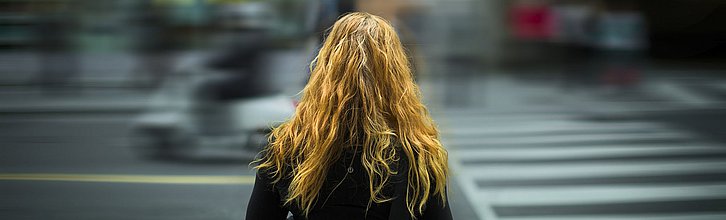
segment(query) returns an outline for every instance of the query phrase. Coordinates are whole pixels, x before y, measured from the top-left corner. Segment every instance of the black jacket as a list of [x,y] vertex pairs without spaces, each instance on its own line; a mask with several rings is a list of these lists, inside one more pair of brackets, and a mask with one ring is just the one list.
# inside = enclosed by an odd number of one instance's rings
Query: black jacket
[[[320,219],[388,219],[391,208],[392,202],[388,202],[377,204],[372,202],[366,213],[366,208],[370,199],[369,183],[367,174],[363,169],[360,159],[361,151],[355,152],[349,150],[330,169],[317,200],[307,219],[313,220]],[[285,220],[289,211],[295,220],[306,219],[300,209],[294,206],[283,206],[282,199],[286,197],[286,193],[289,181],[283,180],[273,185],[268,175],[263,171],[258,171],[255,184],[247,210],[246,220]],[[444,203],[436,196],[431,196],[423,214],[416,219],[440,219],[444,220],[452,219],[448,203]],[[384,189],[384,195],[394,195],[393,184]],[[353,172],[344,178],[348,167],[352,164]],[[398,210],[407,214],[407,210]]]

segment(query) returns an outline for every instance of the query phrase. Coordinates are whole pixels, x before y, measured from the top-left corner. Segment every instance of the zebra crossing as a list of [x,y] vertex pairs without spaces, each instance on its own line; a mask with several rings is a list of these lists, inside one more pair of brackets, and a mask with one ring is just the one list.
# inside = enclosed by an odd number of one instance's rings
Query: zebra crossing
[[617,219],[673,220],[677,219],[720,220],[726,219],[726,147],[708,141],[696,134],[654,122],[642,121],[613,121],[591,120],[580,115],[565,113],[479,113],[473,110],[440,112],[434,115],[441,129],[443,143],[448,149],[453,176],[463,189],[468,201],[481,219],[494,220]]

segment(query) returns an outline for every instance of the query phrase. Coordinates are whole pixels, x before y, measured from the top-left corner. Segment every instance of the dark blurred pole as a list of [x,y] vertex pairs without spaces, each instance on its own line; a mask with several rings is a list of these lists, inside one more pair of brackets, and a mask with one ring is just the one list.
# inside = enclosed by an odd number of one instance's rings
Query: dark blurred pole
[[597,43],[601,56],[600,79],[606,89],[611,89],[617,92],[626,92],[632,90],[637,89],[642,79],[642,63],[647,40],[645,32],[646,26],[642,13],[637,10],[635,4],[627,2],[610,2],[606,7],[599,15],[597,27]]
[[562,88],[566,90],[579,89],[590,89],[595,83],[593,64],[597,53],[592,42],[596,35],[595,25],[597,21],[597,17],[596,12],[599,4],[592,2],[582,2],[584,3],[573,4],[555,5],[553,9],[557,12],[559,30],[557,34],[556,41],[564,45],[565,50],[567,53],[564,69],[562,74],[561,83]]
[[318,44],[321,45],[324,41],[327,34],[326,32],[335,22],[340,16],[350,12],[356,11],[356,0],[320,0],[319,4],[318,13],[316,21],[315,28],[314,32],[318,34]]
[[420,71],[423,71],[423,60],[419,46],[422,40],[424,24],[422,22],[424,18],[424,9],[415,5],[405,5],[397,10],[396,18],[397,22],[395,25],[401,41],[408,54],[411,64],[412,71],[414,74],[414,80],[419,81],[421,73]]
[[39,3],[35,6],[40,7],[36,33],[39,41],[37,45],[40,57],[40,65],[39,72],[36,79],[43,90],[51,94],[55,94],[60,89],[69,89],[71,79],[78,74],[79,59],[73,48],[73,34],[75,30],[74,15],[70,7],[74,1],[60,1]]
[[[357,11],[357,0],[315,0],[317,5],[315,19],[313,26],[313,36],[317,38],[316,44],[314,52],[316,55],[326,38],[328,29],[334,24],[338,17],[347,13],[353,12]],[[309,71],[306,78],[303,82],[305,85],[309,81],[310,75]]]
[[160,85],[172,69],[173,59],[172,54],[172,50],[175,40],[170,22],[165,7],[153,4],[153,1],[143,1],[138,9],[138,19],[140,28],[140,32],[137,36],[138,64],[135,74],[135,82],[141,84],[138,86],[149,88],[154,88]]

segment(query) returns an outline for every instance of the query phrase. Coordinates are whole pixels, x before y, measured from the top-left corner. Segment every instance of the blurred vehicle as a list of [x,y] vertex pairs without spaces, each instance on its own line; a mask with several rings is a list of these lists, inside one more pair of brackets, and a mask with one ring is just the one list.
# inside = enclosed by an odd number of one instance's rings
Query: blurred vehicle
[[[146,111],[133,122],[132,137],[134,148],[143,156],[153,158],[185,158],[204,155],[204,151],[224,149],[232,149],[248,158],[254,157],[266,143],[266,135],[272,127],[283,122],[295,112],[294,100],[282,93],[280,88],[276,88],[272,80],[276,80],[265,62],[274,46],[270,36],[275,26],[269,22],[271,14],[265,3],[244,4],[218,11],[218,25],[223,38],[214,40],[222,44],[208,56],[197,56],[181,62],[172,75],[177,76],[169,78],[154,95]],[[232,152],[222,150],[226,156]]]
[[272,127],[284,121],[294,113],[295,109],[294,100],[290,97],[278,92],[265,92],[242,98],[219,100],[200,95],[200,91],[212,82],[219,82],[229,79],[229,73],[210,68],[197,62],[181,67],[183,71],[173,80],[169,80],[163,84],[153,96],[146,111],[132,122],[132,145],[140,155],[150,158],[180,158],[193,156],[206,149],[229,149],[240,150],[245,157],[254,157],[266,143],[266,135]]

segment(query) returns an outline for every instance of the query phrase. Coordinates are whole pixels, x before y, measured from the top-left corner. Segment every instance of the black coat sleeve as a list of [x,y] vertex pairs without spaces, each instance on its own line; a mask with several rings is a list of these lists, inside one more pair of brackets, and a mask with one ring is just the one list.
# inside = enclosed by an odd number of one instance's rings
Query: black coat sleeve
[[258,172],[256,178],[254,186],[248,205],[246,215],[246,220],[285,220],[287,216],[288,210],[282,206],[279,193],[274,188],[267,176]]
[[428,203],[427,201],[427,206],[422,215],[420,219],[423,220],[451,220],[453,219],[447,197],[445,202],[441,201],[440,196],[434,196],[430,197]]
[[[447,196],[446,201],[442,201],[440,197],[434,193],[434,189],[435,183],[432,178],[430,191],[429,198],[427,202],[426,207],[418,220],[451,220],[453,219],[448,201],[448,194],[447,192]],[[408,175],[408,157],[401,157],[399,170],[404,170],[398,178],[404,177]],[[391,209],[396,210],[401,209],[406,210],[405,204],[393,202]],[[404,179],[403,185],[400,184],[395,187],[404,187],[404,189],[397,189],[398,192],[405,192],[405,188],[408,184],[408,181]],[[448,191],[448,187],[444,190],[448,192]],[[405,210],[406,214],[409,213]],[[391,217],[395,217],[392,214]],[[396,217],[399,215],[395,215]]]

